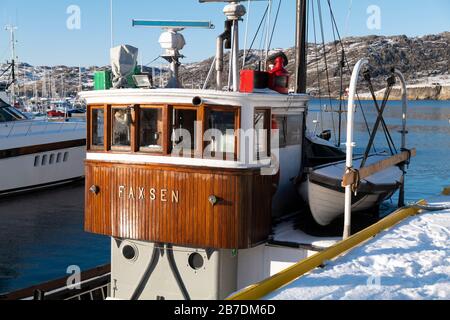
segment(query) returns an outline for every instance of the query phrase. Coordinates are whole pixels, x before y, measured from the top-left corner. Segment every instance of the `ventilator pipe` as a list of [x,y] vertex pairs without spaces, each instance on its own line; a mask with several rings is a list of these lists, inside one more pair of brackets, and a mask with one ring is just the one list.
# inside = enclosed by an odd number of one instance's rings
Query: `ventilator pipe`
[[223,86],[222,77],[223,72],[224,54],[224,47],[230,50],[231,46],[231,21],[225,21],[225,31],[217,37],[216,50],[216,78],[217,90],[222,90]]

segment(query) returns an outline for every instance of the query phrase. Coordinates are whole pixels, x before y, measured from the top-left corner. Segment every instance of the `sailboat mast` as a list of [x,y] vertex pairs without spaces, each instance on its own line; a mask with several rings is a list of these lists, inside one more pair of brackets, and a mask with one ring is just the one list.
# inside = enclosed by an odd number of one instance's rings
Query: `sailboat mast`
[[11,99],[13,103],[14,105],[16,101],[15,87],[16,83],[15,66],[16,59],[15,36],[15,32],[18,28],[12,25],[8,25],[5,29],[10,32],[10,36],[11,56],[11,75],[12,79],[11,84]]
[[296,77],[295,92],[301,94],[306,94],[307,78],[307,0],[296,0],[296,64]]

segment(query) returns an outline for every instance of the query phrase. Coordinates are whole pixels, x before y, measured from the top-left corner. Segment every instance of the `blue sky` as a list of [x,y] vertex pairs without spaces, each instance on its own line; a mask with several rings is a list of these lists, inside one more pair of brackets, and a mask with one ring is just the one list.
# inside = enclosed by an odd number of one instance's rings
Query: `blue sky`
[[[77,66],[106,65],[109,59],[110,35],[109,0],[0,0],[0,61],[5,61],[9,56],[8,33],[2,29],[7,24],[17,24],[18,53],[20,60],[35,65],[56,65],[61,64]],[[132,18],[147,19],[165,19],[210,20],[217,26],[215,30],[187,30],[183,32],[188,43],[183,52],[186,56],[185,62],[197,61],[214,55],[215,37],[222,32],[224,17],[222,13],[223,3],[199,4],[197,0],[114,0],[114,34],[115,44],[127,43],[139,48],[145,63],[149,62],[160,54],[161,50],[157,41],[160,33],[159,29],[139,29],[130,27]],[[390,35],[405,34],[409,36],[417,36],[450,31],[450,0],[431,0],[427,1],[409,0],[331,0],[341,34],[360,35],[375,34]],[[295,0],[282,0],[281,10],[272,47],[289,47],[294,44],[295,16]],[[267,1],[256,1],[251,6],[249,31],[250,37],[254,34],[267,4]],[[69,16],[66,12],[69,5],[78,5],[81,11],[81,29],[70,30],[65,26]],[[377,5],[381,11],[381,29],[376,30],[367,28],[368,15],[367,10],[370,5]],[[329,14],[326,0],[321,0],[323,9],[325,28],[325,35],[328,40],[332,39]],[[273,0],[273,18],[279,0]],[[352,3],[350,19],[347,18],[351,1]],[[241,45],[244,43],[242,31]],[[245,20],[241,30],[245,29]]]

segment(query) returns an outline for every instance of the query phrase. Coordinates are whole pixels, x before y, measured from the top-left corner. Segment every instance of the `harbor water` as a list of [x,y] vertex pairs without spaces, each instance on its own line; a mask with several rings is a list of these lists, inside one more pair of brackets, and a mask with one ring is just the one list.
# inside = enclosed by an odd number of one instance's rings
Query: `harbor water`
[[[83,227],[84,187],[83,183],[77,183],[72,185],[6,198],[0,200],[0,293],[27,287],[47,281],[66,276],[69,267],[75,266],[83,270],[98,266],[109,262],[110,252],[110,243],[108,238],[85,233]],[[450,185],[450,101],[414,101],[409,103],[407,148],[417,148],[418,156],[413,159],[408,171],[406,193],[406,200],[411,201],[431,197],[439,193],[443,187]],[[318,135],[322,130],[335,128],[336,134],[332,136],[332,141],[338,138],[338,113],[330,111],[330,102],[326,100],[314,100],[311,104],[308,122],[309,128],[314,129]],[[397,145],[400,149],[401,111],[401,102],[389,102],[385,115],[385,119]],[[359,107],[356,117],[355,140],[359,151],[363,149],[368,138],[367,129]],[[377,114],[372,102],[361,102],[371,129]],[[387,146],[381,130],[376,139],[377,151],[385,150]],[[342,113],[343,129],[342,142],[345,138],[346,113]],[[339,101],[333,101],[333,109],[338,109]],[[319,114],[321,108],[326,111]],[[344,102],[343,109],[347,109]]]

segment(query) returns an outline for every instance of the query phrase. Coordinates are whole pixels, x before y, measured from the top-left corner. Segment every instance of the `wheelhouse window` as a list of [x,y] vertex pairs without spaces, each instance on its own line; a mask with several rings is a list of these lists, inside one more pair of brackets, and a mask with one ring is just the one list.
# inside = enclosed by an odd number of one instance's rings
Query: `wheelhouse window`
[[104,148],[105,138],[104,134],[105,116],[105,112],[103,108],[94,108],[92,109],[91,118],[91,123],[92,129],[91,127],[92,132],[91,137],[91,148],[94,149],[102,149]]
[[[240,124],[240,107],[228,106],[208,106],[204,105],[197,107],[192,106],[152,105],[148,104],[131,106],[121,105],[89,106],[89,133],[88,137],[89,143],[89,150],[103,152],[113,151],[125,153],[142,153],[178,157],[193,157],[232,161],[236,161],[238,156],[238,139]],[[270,118],[264,117],[265,121]]]
[[262,159],[270,156],[270,139],[271,117],[271,113],[269,109],[256,109],[254,116],[255,142],[255,151],[258,159]]
[[276,125],[277,129],[279,129],[280,145],[278,145],[282,148],[289,146],[296,145],[300,145],[302,141],[303,136],[302,131],[302,115],[274,115],[274,121]]
[[139,130],[140,136],[139,143],[139,150],[143,152],[156,152],[161,153],[163,150],[163,132],[164,128],[163,123],[163,113],[162,108],[141,108],[140,112],[139,121]]
[[112,126],[111,145],[113,149],[123,150],[121,149],[127,150],[131,149],[131,136],[132,114],[132,108],[126,107],[122,107],[120,108],[112,108],[111,115],[112,113]]
[[197,109],[192,109],[178,108],[174,107],[172,114],[172,152],[177,155],[184,156],[193,156],[197,148],[197,132],[196,128],[197,116]]
[[228,111],[224,110],[206,109],[206,118],[204,139],[205,143],[204,157],[209,158],[214,158],[230,160],[234,160],[236,157],[236,145],[237,113],[235,110]]

